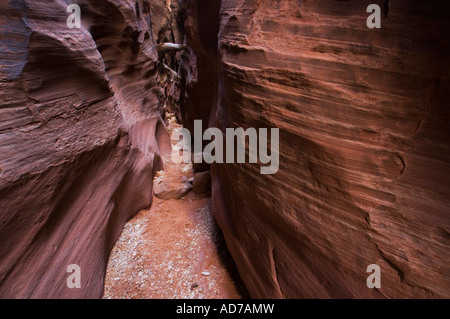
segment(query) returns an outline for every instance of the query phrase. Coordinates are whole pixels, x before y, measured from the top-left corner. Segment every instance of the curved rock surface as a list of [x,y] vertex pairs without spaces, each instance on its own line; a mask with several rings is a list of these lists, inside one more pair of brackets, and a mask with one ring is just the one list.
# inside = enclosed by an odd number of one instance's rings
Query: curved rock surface
[[[450,152],[449,141],[450,59],[448,1],[432,3],[404,1],[188,0],[80,0],[82,28],[67,28],[67,1],[2,1],[0,21],[0,298],[101,298],[108,254],[127,220],[152,203],[152,176],[162,168],[161,156],[171,149],[163,119],[167,107],[192,131],[193,120],[202,118],[204,127],[280,128],[280,168],[275,175],[260,175],[260,164],[212,164],[212,206],[240,273],[252,298],[405,298],[450,297]],[[377,2],[382,8],[382,29],[368,29],[366,7]],[[81,266],[81,289],[68,289],[66,268],[73,263]],[[381,269],[381,289],[368,289],[366,266],[377,263]],[[157,52],[158,43],[171,42],[189,46],[180,52]],[[208,165],[193,165],[196,170],[208,170]]]
[[[242,276],[252,297],[261,298],[405,298],[450,297],[450,291],[450,127],[449,119],[450,81],[448,2],[440,1],[438,6],[423,2],[385,1],[315,1],[223,0],[220,10],[218,102],[212,112],[211,125],[219,127],[280,127],[280,169],[275,175],[261,175],[257,164],[216,164],[212,166],[214,210]],[[382,29],[368,29],[366,8],[371,3],[379,3],[382,11]],[[366,269],[372,263],[381,267],[381,289],[368,289]]]
[[[150,4],[156,5],[154,1],[79,1],[82,15],[82,28],[69,29],[66,24],[67,1],[27,1],[3,1],[0,5],[0,44],[2,48],[0,58],[0,184],[0,298],[101,298],[108,255],[125,222],[141,209],[148,207],[152,201],[152,176],[161,166],[160,154],[168,150],[169,140],[162,120],[164,89],[158,86],[158,57],[151,23]],[[65,283],[70,274],[65,271],[70,264],[79,264],[81,271],[81,289],[69,289]],[[166,8],[166,15],[159,15],[159,20],[170,19],[170,11]]]

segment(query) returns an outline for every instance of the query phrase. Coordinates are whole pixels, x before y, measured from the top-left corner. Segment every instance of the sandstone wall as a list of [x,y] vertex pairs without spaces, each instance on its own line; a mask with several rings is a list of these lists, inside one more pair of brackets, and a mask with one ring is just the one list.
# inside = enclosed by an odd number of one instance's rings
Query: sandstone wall
[[[0,298],[97,298],[102,295],[104,275],[109,253],[125,222],[141,209],[149,207],[152,200],[152,175],[161,166],[160,153],[167,150],[168,140],[162,118],[164,103],[164,89],[158,86],[158,70],[155,33],[167,27],[170,13],[163,1],[81,1],[82,28],[69,29],[66,24],[67,1],[2,1],[0,21],[0,96]],[[71,264],[78,264],[81,269],[81,289],[69,289],[66,285],[66,267]],[[160,10],[154,22],[156,30],[152,28],[152,11]]]
[[[450,208],[449,41],[448,2],[370,1],[223,0],[220,8],[218,101],[212,112],[211,125],[219,127],[280,127],[280,169],[275,175],[261,175],[257,164],[235,164],[213,165],[213,206],[229,247],[252,297],[263,298],[338,298],[367,297],[372,298],[449,297],[450,289]],[[379,3],[382,11],[382,29],[368,29],[366,8],[371,3]],[[368,289],[366,267],[377,263],[381,268],[381,289]]]
[[[449,4],[444,1],[427,2],[423,1],[203,0],[81,0],[82,29],[67,29],[67,0],[47,1],[19,0],[0,3],[0,297],[41,298],[100,298],[108,255],[126,220],[151,204],[152,176],[161,167],[160,154],[168,151],[167,135],[163,122],[165,108],[172,109],[190,130],[195,119],[202,119],[205,127],[280,127],[280,169],[275,175],[260,175],[260,164],[212,164],[213,208],[242,278],[253,298],[450,297],[450,230],[449,66]],[[382,29],[367,29],[368,4],[379,3],[383,10]],[[82,272],[82,289],[68,289],[66,267],[78,263]],[[367,289],[367,265],[378,264],[381,268],[381,289]],[[158,56],[157,43],[167,41],[188,44],[186,51]],[[178,79],[163,73],[162,61],[180,75]]]

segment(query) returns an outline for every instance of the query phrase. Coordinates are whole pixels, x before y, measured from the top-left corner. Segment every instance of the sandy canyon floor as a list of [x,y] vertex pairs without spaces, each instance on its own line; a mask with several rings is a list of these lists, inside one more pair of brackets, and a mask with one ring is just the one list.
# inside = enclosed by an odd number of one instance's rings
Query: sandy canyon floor
[[[210,193],[197,194],[192,191],[179,199],[164,200],[155,196],[151,208],[140,212],[126,224],[111,253],[108,264],[103,299],[218,299],[222,298],[231,299],[241,298],[243,289],[233,262],[226,249],[225,243],[219,228],[214,219],[211,207]],[[165,170],[157,174],[154,183],[160,183],[167,179],[183,176],[187,179],[194,175],[189,165],[173,163],[168,155],[163,158]],[[172,118],[169,128],[169,133],[176,125]]]

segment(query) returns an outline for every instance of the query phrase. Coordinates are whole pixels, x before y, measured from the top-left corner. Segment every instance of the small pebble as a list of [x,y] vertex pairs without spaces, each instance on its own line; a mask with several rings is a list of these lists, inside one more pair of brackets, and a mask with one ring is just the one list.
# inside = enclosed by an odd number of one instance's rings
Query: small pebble
[[195,284],[192,284],[190,288],[192,289],[190,290],[192,290],[198,287],[199,286],[198,283],[193,283]]

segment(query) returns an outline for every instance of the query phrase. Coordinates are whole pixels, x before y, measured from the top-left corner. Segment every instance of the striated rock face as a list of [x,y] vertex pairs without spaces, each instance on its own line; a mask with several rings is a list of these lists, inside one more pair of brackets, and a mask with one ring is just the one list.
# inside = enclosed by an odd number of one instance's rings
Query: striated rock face
[[[450,297],[450,126],[449,119],[450,81],[448,2],[439,1],[439,7],[425,2],[383,1],[313,1],[223,0],[220,8],[218,100],[212,112],[211,125],[219,127],[275,127],[280,128],[280,170],[274,175],[261,175],[257,164],[214,164],[212,168],[214,210],[241,275],[252,297],[261,298],[354,298]],[[371,3],[379,3],[383,11],[381,29],[368,29],[366,8]],[[368,289],[366,267],[377,263],[381,269],[381,289]]]
[[[104,275],[109,253],[125,222],[139,210],[149,206],[152,200],[152,178],[155,171],[161,168],[160,154],[168,150],[169,142],[161,116],[163,111],[164,89],[158,85],[158,58],[154,33],[163,32],[170,17],[169,9],[164,5],[155,30],[151,24],[151,10],[164,1],[79,1],[82,15],[82,28],[69,29],[66,24],[67,1],[49,1],[2,1],[0,21],[0,101],[0,298],[22,298],[73,297],[93,298],[102,296]],[[81,270],[81,289],[69,289],[65,283],[69,275],[66,270],[70,264],[78,264]]]
[[[80,0],[82,28],[67,28],[67,1],[11,0],[0,3],[0,289],[0,298],[96,298],[102,295],[107,257],[126,220],[152,203],[152,177],[162,166],[161,156],[169,151],[169,141],[163,120],[165,107],[174,112],[187,128],[192,130],[194,119],[203,119],[204,127],[280,128],[280,168],[275,175],[260,175],[260,164],[213,164],[211,168],[213,208],[240,273],[253,298],[450,297],[450,137],[449,112],[450,86],[449,3],[440,0],[433,4],[398,1],[190,0]],[[382,10],[382,29],[367,29],[368,4],[379,3]],[[367,266],[374,263],[381,267],[381,289],[370,289],[366,286]],[[81,289],[67,288],[67,267],[74,263],[81,267]],[[188,45],[187,50],[163,52],[156,46],[163,41]],[[209,165],[195,165],[196,170],[207,170]]]

